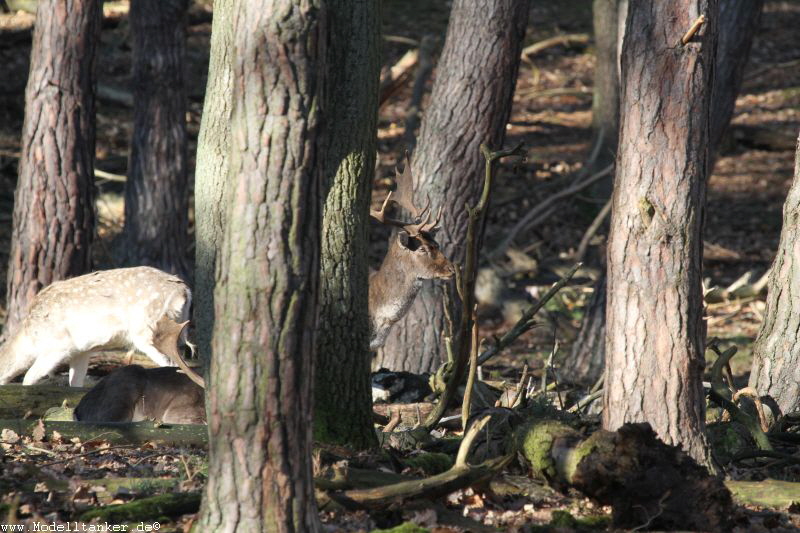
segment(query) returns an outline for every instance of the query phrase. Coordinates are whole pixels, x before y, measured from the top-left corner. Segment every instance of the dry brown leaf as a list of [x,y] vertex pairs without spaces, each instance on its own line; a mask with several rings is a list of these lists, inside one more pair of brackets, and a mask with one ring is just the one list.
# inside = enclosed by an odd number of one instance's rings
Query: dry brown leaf
[[34,442],[42,442],[45,436],[45,429],[44,424],[42,419],[39,419],[31,434]]

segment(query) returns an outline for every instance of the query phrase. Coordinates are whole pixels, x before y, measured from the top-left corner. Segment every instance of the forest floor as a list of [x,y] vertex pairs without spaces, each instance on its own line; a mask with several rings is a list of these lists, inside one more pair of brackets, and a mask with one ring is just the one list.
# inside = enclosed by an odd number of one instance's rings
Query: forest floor
[[[782,205],[792,180],[795,142],[800,122],[800,1],[767,1],[729,134],[708,185],[704,274],[707,286],[725,287],[749,272],[756,280],[768,270],[780,237]],[[199,490],[205,478],[204,450],[155,446],[116,447],[104,442],[85,443],[51,437],[34,441],[3,433],[0,464],[2,471],[0,522],[7,512],[24,521],[37,517],[47,522],[72,519],[85,508],[126,501],[165,490],[158,480],[173,479],[182,491]],[[535,205],[573,183],[590,150],[591,96],[594,59],[591,46],[554,47],[522,63],[506,143],[525,142],[527,161],[502,167],[494,194],[486,241],[495,242]],[[578,517],[609,514],[575,493],[561,494],[539,486],[527,499],[497,497],[463,490],[434,506],[377,516],[364,513],[324,513],[330,531],[357,531],[392,525],[403,519],[434,527],[434,531],[481,530],[531,531],[555,522],[562,510]],[[98,63],[97,169],[124,176],[133,121],[129,100],[130,52],[127,2],[108,2]],[[0,15],[0,279],[5,280],[17,159],[19,152],[33,15],[22,12]],[[550,285],[571,262],[574,251],[604,201],[580,194],[565,199],[533,228],[518,235],[514,246],[526,255],[503,274],[508,285],[535,295]],[[517,382],[524,364],[538,373],[557,340],[562,358],[573,342],[603,254],[605,229],[601,228],[589,249],[585,274],[565,289],[547,310],[544,326],[527,333],[485,369],[489,377]],[[740,349],[732,364],[738,382],[747,383],[752,345],[763,317],[764,296],[708,306],[708,334]],[[384,0],[383,34],[418,39],[432,34],[442,46],[450,2]],[[207,73],[210,13],[200,5],[194,5],[188,35],[188,66],[190,155],[193,163]],[[374,203],[380,202],[403,148],[404,123],[411,91],[409,82],[382,107],[379,117],[379,168],[376,174]],[[526,45],[559,34],[591,32],[591,0],[572,0],[568,2],[535,2],[530,17]],[[122,182],[97,179],[98,237],[94,264],[99,268],[117,267],[114,240],[123,225]],[[740,509],[740,531],[800,531],[800,514],[793,508],[776,510]],[[480,334],[486,338],[509,327],[500,318],[483,317]],[[141,483],[111,490],[97,481],[111,477],[141,477]],[[408,47],[391,40],[384,48],[384,64],[392,65]],[[193,520],[191,514],[172,518],[163,530],[183,528]],[[738,476],[760,480],[768,471],[739,466]],[[375,232],[374,259],[380,258],[386,234]],[[796,469],[785,469],[785,479],[800,479]],[[565,530],[590,527],[564,521]],[[0,283],[0,302],[6,285]]]

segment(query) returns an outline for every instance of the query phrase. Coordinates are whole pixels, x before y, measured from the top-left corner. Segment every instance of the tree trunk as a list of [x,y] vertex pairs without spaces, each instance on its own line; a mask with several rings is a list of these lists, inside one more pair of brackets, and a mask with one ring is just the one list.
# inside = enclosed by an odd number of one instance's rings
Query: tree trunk
[[[697,461],[708,463],[708,450],[704,435],[704,401],[702,383],[705,331],[702,315],[702,234],[706,181],[710,166],[710,104],[718,6],[716,0],[685,0],[666,3],[654,1],[630,3],[622,60],[622,102],[620,141],[608,253],[607,337],[603,421],[604,428],[613,431],[626,422],[648,421],[665,442],[682,446]],[[700,14],[706,14],[706,23],[689,43],[681,46],[681,39]]]
[[22,138],[22,148],[14,207],[12,237],[7,283],[7,320],[3,335],[8,338],[26,312],[31,300],[41,288],[55,281],[86,273],[91,265],[90,248],[94,232],[93,187],[95,137],[95,54],[102,14],[100,2],[93,0],[76,0],[68,4],[57,0],[41,0],[39,4],[33,38],[30,70],[25,95],[25,115]]
[[710,144],[713,161],[716,157],[719,146],[732,117],[754,35],[759,25],[764,0],[718,0],[720,5],[718,40],[712,97]]
[[132,42],[132,72],[134,95],[134,123],[125,193],[125,223],[121,244],[126,263],[132,265],[150,265],[186,278],[188,273],[187,255],[188,197],[186,119],[186,94],[184,80],[187,0],[132,0],[130,12]]
[[568,356],[561,365],[563,378],[568,382],[588,387],[593,385],[599,380],[603,373],[605,361],[605,337],[607,292],[606,273],[603,271],[601,278],[596,282],[594,291],[585,312],[578,335],[572,346]]
[[319,229],[318,127],[320,66],[325,41],[319,3],[296,0],[248,0],[235,3],[231,19],[233,27],[230,158],[228,208],[215,292],[216,315],[207,403],[209,430],[209,476],[198,526],[205,531],[321,532],[314,498],[311,463],[313,358],[315,349],[317,318]]
[[800,282],[800,263],[797,252],[800,246],[800,236],[797,225],[800,218],[800,137],[796,154],[794,179],[783,208],[783,227],[777,254],[770,273],[766,306],[763,323],[753,348],[753,362],[750,378],[750,386],[754,387],[760,395],[766,395],[773,399],[784,415],[800,408],[800,340],[796,333],[800,327]]
[[211,342],[214,325],[214,290],[218,251],[223,246],[225,209],[228,204],[225,194],[228,189],[225,185],[229,170],[231,104],[230,98],[233,88],[232,65],[233,41],[232,0],[215,0],[212,27],[208,79],[197,147],[194,198],[195,210],[195,269],[193,299],[194,303],[193,320],[195,325],[194,336],[200,358],[205,362],[205,368],[208,372],[211,355]]
[[[597,153],[596,158],[591,163],[588,173],[593,174],[605,168],[615,160],[617,147],[619,123],[619,87],[617,46],[618,42],[617,33],[619,24],[618,15],[619,0],[593,0],[593,26],[596,55],[592,109],[592,124],[593,134],[592,151]],[[613,178],[607,178],[594,188],[595,193],[604,198],[609,198],[612,188]]]
[[370,326],[368,312],[368,214],[375,157],[380,65],[379,54],[379,3],[350,0],[330,0],[328,4],[328,40],[324,104],[325,125],[324,176],[326,190],[322,224],[319,333],[315,385],[314,427],[316,440],[328,443],[345,444],[358,449],[376,446],[377,442],[372,422],[370,371]]
[[[742,81],[742,76],[755,32],[758,27],[763,0],[749,2],[742,0],[720,0],[719,35],[716,57],[712,102],[710,144],[712,156],[715,159],[722,138],[731,118]],[[574,383],[589,384],[596,382],[602,373],[604,361],[605,311],[594,305],[605,301],[605,296],[599,295],[599,291],[605,291],[606,287],[597,284],[595,294],[585,315],[578,338],[563,366],[565,374],[571,378],[572,373],[578,378]],[[621,0],[620,10],[628,8],[622,6],[627,2]],[[589,361],[591,357],[599,358],[599,361]],[[624,22],[619,28],[624,28]]]
[[[441,229],[437,237],[446,256],[455,263],[462,263],[464,258],[464,241],[467,219],[465,204],[476,205],[483,182],[483,161],[479,149],[481,142],[499,150],[505,139],[505,129],[510,113],[529,8],[529,1],[508,2],[503,0],[454,0],[446,40],[438,66],[429,108],[425,113],[412,168],[418,205],[424,205],[429,195],[433,212],[441,206],[443,210]],[[429,282],[420,291],[408,314],[395,325],[373,366],[416,372],[434,371],[443,359],[444,351],[442,336],[446,332],[442,291]],[[452,283],[447,290],[453,294]]]

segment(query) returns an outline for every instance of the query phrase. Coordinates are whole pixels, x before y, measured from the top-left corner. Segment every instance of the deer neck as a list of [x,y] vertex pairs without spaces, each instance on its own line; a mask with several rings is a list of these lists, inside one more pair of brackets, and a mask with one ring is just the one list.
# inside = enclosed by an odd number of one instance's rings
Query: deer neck
[[401,258],[396,255],[393,245],[389,250],[379,270],[370,276],[369,285],[369,312],[372,325],[372,336],[370,344],[370,349],[376,349],[383,345],[392,325],[398,321],[407,313],[422,285],[422,281],[412,272],[408,272],[404,266]]

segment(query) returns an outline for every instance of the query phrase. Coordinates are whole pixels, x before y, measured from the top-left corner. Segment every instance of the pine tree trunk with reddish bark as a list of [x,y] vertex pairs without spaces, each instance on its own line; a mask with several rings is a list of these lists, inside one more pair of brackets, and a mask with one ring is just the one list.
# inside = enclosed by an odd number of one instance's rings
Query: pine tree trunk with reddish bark
[[86,273],[91,267],[90,250],[94,232],[94,208],[93,203],[95,136],[95,58],[102,14],[98,0],[77,0],[67,3],[55,0],[41,0],[38,4],[29,75],[25,93],[25,115],[22,137],[22,148],[15,199],[6,297],[7,319],[3,334],[6,339],[14,330],[37,292],[52,282]]
[[[666,443],[679,445],[698,461],[707,462],[702,375],[704,364],[705,325],[702,319],[702,236],[706,183],[711,166],[710,143],[711,92],[716,45],[718,6],[716,0],[683,0],[672,2],[644,1],[631,3],[622,54],[621,129],[608,255],[607,329],[603,421],[605,429],[614,430],[627,422],[647,421]],[[681,39],[701,13],[707,20],[688,44],[681,44]]]
[[[717,46],[712,103],[710,142],[713,158],[717,157],[720,144],[732,116],[754,35],[758,27],[763,1],[759,0],[720,0],[719,31],[719,41]],[[589,386],[602,376],[605,354],[605,293],[605,285],[598,283],[595,288],[596,294],[587,308],[580,332],[562,368],[570,381]],[[601,61],[609,61],[607,56],[598,56],[598,69]],[[625,0],[620,0],[620,9],[627,9]],[[620,28],[624,32],[624,22]]]

